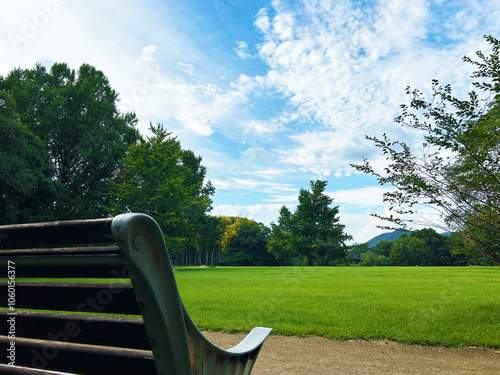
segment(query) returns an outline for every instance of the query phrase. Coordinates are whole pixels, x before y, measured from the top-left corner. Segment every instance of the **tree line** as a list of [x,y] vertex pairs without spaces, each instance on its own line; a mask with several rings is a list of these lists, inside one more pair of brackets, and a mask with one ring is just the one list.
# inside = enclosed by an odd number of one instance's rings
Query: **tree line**
[[477,68],[471,77],[482,79],[473,82],[483,95],[470,91],[467,101],[453,97],[450,85],[443,87],[433,80],[430,100],[419,90],[406,89],[411,98],[409,105],[402,105],[402,114],[395,119],[397,124],[423,131],[423,149],[415,152],[405,143],[387,138],[368,137],[387,156],[388,164],[383,171],[376,170],[366,158],[362,165],[352,165],[358,171],[376,176],[381,185],[391,184],[397,188],[383,195],[395,215],[380,218],[403,229],[415,221],[405,216],[417,213],[419,205],[433,206],[439,213],[443,227],[453,234],[449,239],[427,229],[412,232],[389,244],[379,244],[374,250],[362,245],[346,246],[352,237],[345,232],[332,198],[325,191],[327,181],[311,181],[309,189],[300,189],[297,206],[293,212],[285,205],[281,208],[277,222],[268,227],[245,218],[210,216],[214,186],[207,180],[201,157],[182,147],[179,140],[159,124],[150,124],[148,137],[137,131],[137,119],[135,113],[121,113],[117,108],[118,96],[103,73],[86,63],[75,72],[66,64],[56,63],[49,69],[38,63],[33,69],[15,69],[0,80],[0,224],[95,218],[133,211],[149,214],[157,221],[163,232],[174,263],[181,265],[328,265],[358,263],[362,265],[438,265],[498,263],[500,255],[500,119],[500,42],[492,37],[486,37],[492,46],[491,55],[477,53],[479,60],[463,59]]
[[352,264],[356,264],[362,266],[454,266],[477,265],[492,265],[491,261],[477,253],[468,251],[461,236],[455,233],[453,234],[448,233],[440,234],[431,228],[424,228],[419,230],[403,232],[396,240],[383,240],[371,247],[369,243],[350,245],[347,258]]
[[141,212],[152,216],[160,225],[174,263],[182,265],[277,265],[296,262],[299,258],[308,264],[327,264],[332,258],[345,256],[344,240],[348,239],[339,223],[337,207],[331,208],[332,199],[323,194],[326,182],[321,181],[311,182],[312,191],[301,189],[297,211],[292,215],[285,206],[280,224],[271,229],[246,218],[216,217],[209,215],[215,188],[206,178],[206,171],[200,156],[182,148],[180,141],[160,124],[150,124],[148,136],[141,136],[136,127],[138,121],[134,113],[120,113],[117,107],[118,96],[103,73],[86,63],[75,72],[66,64],[56,63],[49,69],[38,63],[33,69],[15,69],[0,80],[0,224],[87,219],[111,216],[125,212]]

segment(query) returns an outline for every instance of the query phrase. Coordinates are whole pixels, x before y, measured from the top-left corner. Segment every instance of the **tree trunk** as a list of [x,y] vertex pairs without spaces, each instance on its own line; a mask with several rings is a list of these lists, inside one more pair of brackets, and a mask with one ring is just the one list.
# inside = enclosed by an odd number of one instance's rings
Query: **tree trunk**
[[307,263],[308,266],[312,266],[314,265],[313,262],[314,258],[311,256],[306,257],[308,258],[308,262]]

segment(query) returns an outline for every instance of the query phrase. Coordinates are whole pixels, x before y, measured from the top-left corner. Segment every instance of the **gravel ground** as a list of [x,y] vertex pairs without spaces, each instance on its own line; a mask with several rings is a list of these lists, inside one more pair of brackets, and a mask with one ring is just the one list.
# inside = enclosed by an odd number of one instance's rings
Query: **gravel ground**
[[[387,341],[364,341],[360,340],[334,341],[318,337],[303,338],[271,335],[266,341],[254,366],[252,375],[265,375],[284,374],[291,375],[314,374],[445,374],[453,375],[492,374],[500,374],[500,349],[485,349],[472,347],[466,348],[449,348],[399,344]],[[226,349],[236,344],[244,338],[244,334],[227,334],[215,332],[203,332],[211,341],[222,348]]]

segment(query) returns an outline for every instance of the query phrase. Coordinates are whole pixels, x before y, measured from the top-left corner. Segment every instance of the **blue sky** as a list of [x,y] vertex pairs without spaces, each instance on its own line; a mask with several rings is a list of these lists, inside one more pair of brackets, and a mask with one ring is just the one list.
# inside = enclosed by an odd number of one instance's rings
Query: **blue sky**
[[[323,179],[328,181],[327,191],[340,208],[340,219],[356,242],[363,242],[382,232],[370,213],[385,213],[388,208],[382,203],[382,195],[388,188],[378,186],[376,179],[355,173],[348,163],[360,163],[365,156],[380,168],[385,160],[365,138],[365,134],[380,136],[385,132],[390,136],[417,145],[421,142],[418,135],[401,128],[392,121],[405,101],[405,86],[428,90],[433,77],[452,85],[458,97],[471,89],[469,78],[472,69],[461,61],[462,57],[488,48],[482,37],[486,33],[500,38],[500,2],[496,0],[390,0],[284,1],[217,0],[125,1],[25,0],[3,2],[0,17],[0,75],[5,75],[15,67],[32,68],[38,60],[48,66],[56,62],[65,62],[75,69],[87,62],[106,74],[115,90],[120,93],[119,110],[137,112],[140,130],[146,136],[149,123],[161,122],[180,139],[182,146],[202,156],[208,177],[216,187],[213,213],[219,215],[241,215],[268,224],[277,219],[279,208],[284,204],[294,209],[300,188],[308,188],[310,180]],[[422,216],[434,221],[431,211],[422,210]]]

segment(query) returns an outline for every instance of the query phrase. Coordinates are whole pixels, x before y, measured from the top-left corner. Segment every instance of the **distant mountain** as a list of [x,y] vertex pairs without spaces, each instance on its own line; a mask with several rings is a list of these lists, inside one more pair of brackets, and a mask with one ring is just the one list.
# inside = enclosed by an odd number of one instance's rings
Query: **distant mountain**
[[394,241],[398,239],[401,235],[410,233],[410,231],[392,231],[394,232],[384,233],[379,235],[375,237],[368,241],[369,247],[376,247],[378,242],[385,240],[388,241]]
[[[369,247],[373,248],[377,246],[377,243],[384,240],[389,241],[394,241],[398,239],[401,235],[412,233],[409,231],[392,231],[394,232],[384,233],[375,237],[368,241],[367,242],[369,246]],[[450,236],[451,234],[450,232],[446,232],[444,233],[440,233],[445,236]]]

